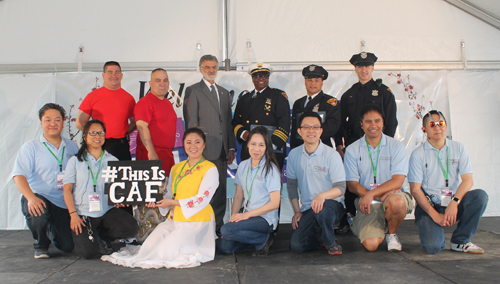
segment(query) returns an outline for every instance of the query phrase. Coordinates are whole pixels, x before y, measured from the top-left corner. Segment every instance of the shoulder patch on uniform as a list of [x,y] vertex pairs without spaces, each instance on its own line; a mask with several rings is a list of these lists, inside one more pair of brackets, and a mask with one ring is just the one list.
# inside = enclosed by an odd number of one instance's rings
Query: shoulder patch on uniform
[[288,100],[287,94],[284,92],[280,93]]
[[336,106],[338,104],[338,100],[336,98],[332,98],[330,99],[326,102],[332,105],[332,106]]
[[387,88],[388,91],[392,94],[393,94],[390,88]]

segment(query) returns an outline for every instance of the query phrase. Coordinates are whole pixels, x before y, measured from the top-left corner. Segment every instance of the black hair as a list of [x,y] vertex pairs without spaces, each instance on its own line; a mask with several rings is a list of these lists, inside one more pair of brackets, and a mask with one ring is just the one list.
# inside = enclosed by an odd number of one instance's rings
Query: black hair
[[119,63],[115,61],[108,61],[104,64],[103,69],[103,73],[107,72],[106,71],[106,68],[109,66],[118,66],[121,72],[121,67]]
[[320,123],[321,124],[322,124],[322,120],[320,115],[316,112],[308,111],[309,112],[305,112],[300,116],[299,121],[299,127],[303,126],[302,125],[302,122],[304,118],[309,117],[313,117],[318,119]]
[[369,105],[365,105],[361,110],[360,115],[360,121],[362,122],[366,114],[371,112],[375,112],[379,113],[383,120],[385,121],[384,115],[382,110],[378,105],[372,104],[367,104]]
[[158,68],[154,69],[151,73],[151,75],[158,71],[163,71],[167,73],[167,71],[165,69],[161,68]]
[[200,58],[199,62],[199,66],[201,67],[203,62],[206,61],[216,61],[218,64],[218,60],[217,57],[213,56],[214,55],[206,54],[208,55],[204,55]]
[[[81,162],[87,159],[85,154],[87,153],[87,145],[85,139],[88,133],[89,129],[92,124],[100,124],[102,127],[104,132],[106,132],[106,129],[104,124],[102,121],[95,119],[91,120],[90,120],[84,125],[82,133],[81,144],[80,148],[76,155],[77,159]],[[104,149],[104,145],[106,142],[102,145],[103,150]]]
[[183,142],[185,141],[186,137],[190,134],[198,134],[206,144],[206,136],[202,129],[198,127],[192,127],[188,129],[184,132],[183,138]]
[[425,127],[426,125],[426,120],[428,120],[431,114],[432,115],[437,115],[443,118],[446,124],[447,122],[445,116],[443,115],[441,111],[435,110],[431,110],[425,115],[424,116],[422,120],[422,126]]
[[41,120],[47,110],[53,109],[59,111],[61,115],[63,120],[65,119],[66,115],[65,109],[61,106],[57,104],[53,103],[48,103],[46,104],[40,108],[39,113],[39,119]]
[[[248,137],[247,150],[248,152],[248,145],[253,135],[258,134],[263,136],[265,142],[266,148],[264,156],[266,160],[265,163],[263,170],[265,172],[264,176],[268,176],[267,175],[272,168],[273,164],[275,165],[278,170],[278,172],[280,168],[275,155],[271,138],[269,131],[266,127],[262,126],[258,126],[251,130]],[[281,181],[281,176],[280,179]]]

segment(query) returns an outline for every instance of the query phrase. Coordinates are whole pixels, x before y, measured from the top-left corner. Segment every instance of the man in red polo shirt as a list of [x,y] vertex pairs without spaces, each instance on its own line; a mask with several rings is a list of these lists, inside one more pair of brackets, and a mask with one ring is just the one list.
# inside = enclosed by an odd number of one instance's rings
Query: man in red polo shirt
[[121,88],[121,81],[123,76],[119,63],[114,61],[107,61],[104,66],[103,75],[104,86],[88,94],[80,105],[76,123],[78,129],[83,130],[83,127],[91,118],[100,120],[104,122],[106,127],[106,137],[105,150],[120,160],[131,160],[130,149],[128,141],[127,134],[135,130],[136,126],[134,116],[135,99],[127,92]]
[[169,89],[169,80],[167,72],[163,69],[159,68],[152,71],[150,85],[151,90],[146,96],[139,100],[134,111],[136,121],[140,139],[137,139],[136,160],[162,160],[162,168],[168,176],[171,168],[174,164],[174,160],[172,150],[175,145],[177,116],[170,101],[165,97]]

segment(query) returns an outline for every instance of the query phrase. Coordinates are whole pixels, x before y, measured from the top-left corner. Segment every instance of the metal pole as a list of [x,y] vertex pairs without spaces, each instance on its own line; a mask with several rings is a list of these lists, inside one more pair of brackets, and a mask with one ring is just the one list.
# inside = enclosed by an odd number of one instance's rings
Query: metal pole
[[224,65],[224,70],[226,71],[230,71],[230,60],[228,54],[228,39],[227,8],[227,0],[222,0],[222,42],[223,40],[222,49]]

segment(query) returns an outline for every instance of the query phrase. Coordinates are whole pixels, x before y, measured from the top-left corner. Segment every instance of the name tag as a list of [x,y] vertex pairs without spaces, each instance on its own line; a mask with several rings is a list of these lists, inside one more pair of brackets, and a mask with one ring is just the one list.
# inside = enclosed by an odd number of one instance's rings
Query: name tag
[[101,208],[100,197],[98,194],[88,195],[89,199],[89,211],[92,212],[97,212],[102,211]]
[[63,187],[64,183],[63,185],[64,175],[64,171],[62,172],[56,172],[57,190],[63,190]]
[[446,207],[448,206],[452,199],[453,194],[452,191],[447,188],[443,188],[441,191],[441,206]]

